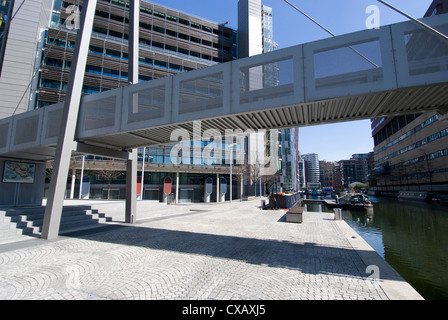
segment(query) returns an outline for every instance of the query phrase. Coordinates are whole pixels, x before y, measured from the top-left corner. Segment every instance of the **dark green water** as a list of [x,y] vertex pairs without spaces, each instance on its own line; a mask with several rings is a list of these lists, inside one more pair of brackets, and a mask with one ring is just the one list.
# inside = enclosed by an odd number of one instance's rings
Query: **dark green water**
[[374,210],[373,215],[365,212],[343,211],[343,219],[371,246],[411,285],[427,300],[435,300],[448,299],[448,206],[411,201],[402,201],[394,199],[369,197],[374,204]]

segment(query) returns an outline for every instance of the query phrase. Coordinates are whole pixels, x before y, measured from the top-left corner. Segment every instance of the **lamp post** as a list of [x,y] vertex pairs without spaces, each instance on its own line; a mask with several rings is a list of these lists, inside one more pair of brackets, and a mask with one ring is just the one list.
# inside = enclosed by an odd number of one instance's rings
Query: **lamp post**
[[233,143],[229,145],[225,148],[230,148],[230,203],[232,203],[232,196],[233,191],[232,178],[232,174],[233,156],[233,148],[236,144],[237,143]]

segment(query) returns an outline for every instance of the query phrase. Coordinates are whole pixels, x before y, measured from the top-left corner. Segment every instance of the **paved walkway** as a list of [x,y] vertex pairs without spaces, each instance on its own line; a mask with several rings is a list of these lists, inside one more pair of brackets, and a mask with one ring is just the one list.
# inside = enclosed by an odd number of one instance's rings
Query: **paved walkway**
[[[303,224],[285,222],[285,212],[281,210],[259,210],[259,200],[218,204],[199,204],[171,206],[153,204],[153,210],[139,212],[136,225],[123,225],[124,214],[113,213],[115,223],[105,227],[67,234],[51,241],[25,237],[20,240],[0,245],[0,299],[235,299],[294,300],[313,299],[372,299],[377,300],[422,298],[394,270],[343,221],[334,221],[331,213],[305,212]],[[380,280],[368,278],[379,274]]]

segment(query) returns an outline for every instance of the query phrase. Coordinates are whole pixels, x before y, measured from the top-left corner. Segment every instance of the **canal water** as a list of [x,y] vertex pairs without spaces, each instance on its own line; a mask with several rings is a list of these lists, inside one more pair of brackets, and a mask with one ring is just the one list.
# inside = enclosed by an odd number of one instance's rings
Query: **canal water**
[[[435,300],[448,299],[448,206],[425,203],[417,201],[402,201],[397,199],[369,197],[374,205],[373,214],[362,211],[353,211],[343,210],[342,214],[345,221],[412,286],[427,300]],[[320,210],[333,212],[323,205],[307,205],[316,207],[308,209],[315,211]]]

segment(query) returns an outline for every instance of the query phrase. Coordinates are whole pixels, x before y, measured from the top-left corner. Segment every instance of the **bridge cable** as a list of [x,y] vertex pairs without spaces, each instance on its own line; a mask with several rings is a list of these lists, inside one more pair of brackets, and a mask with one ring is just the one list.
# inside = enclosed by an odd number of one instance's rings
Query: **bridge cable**
[[[331,35],[331,36],[336,37],[336,35],[328,29],[319,23],[314,19],[298,8],[291,3],[287,0],[284,0],[284,1],[303,15],[321,28]],[[371,64],[376,68],[380,68],[381,67],[368,58],[363,54],[351,46],[347,47],[363,58]]]
[[446,40],[448,40],[448,36],[442,33],[428,25],[421,21],[415,18],[384,1],[382,0],[376,0],[379,2],[393,10],[403,15],[415,23],[424,28],[428,30],[436,35],[441,37]]

